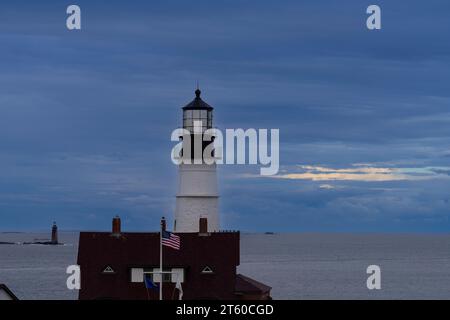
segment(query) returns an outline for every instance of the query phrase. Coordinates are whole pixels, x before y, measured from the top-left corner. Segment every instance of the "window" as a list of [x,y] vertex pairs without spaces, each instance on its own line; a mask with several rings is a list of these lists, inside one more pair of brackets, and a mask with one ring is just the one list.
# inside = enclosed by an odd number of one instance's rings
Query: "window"
[[[147,269],[148,268],[144,269],[144,274],[147,274],[147,278],[148,277],[154,282],[160,282],[160,279],[159,268],[151,268]],[[162,274],[163,280],[163,282],[171,282],[171,273],[164,273]],[[171,269],[169,268],[163,268],[163,272],[171,272]]]
[[207,120],[208,124],[208,128],[212,128],[212,112],[210,111],[208,111]]
[[144,275],[143,271],[145,271],[141,268],[131,268],[131,282],[136,283],[142,283],[144,280]]
[[200,110],[193,110],[193,118],[195,119],[199,119],[200,117]]
[[114,274],[115,272],[114,270],[111,266],[107,265],[109,266],[105,266],[102,271],[103,274]]
[[208,110],[185,110],[183,113],[183,128],[184,128],[192,132],[193,131],[194,121],[201,121],[202,126],[203,130],[205,130],[209,128],[212,128],[212,111]]
[[[158,272],[160,268],[131,268],[131,283],[142,283],[144,280],[144,275],[150,280],[155,283],[159,283],[159,278],[160,276]],[[163,273],[163,282],[170,282],[174,283],[178,282],[184,283],[184,268],[163,268],[163,271],[172,273]]]
[[204,274],[211,274],[215,272],[208,266],[205,266],[202,271],[201,273]]
[[193,126],[193,122],[191,117],[190,119],[184,119],[183,122],[183,128],[186,128],[187,129],[192,127]]

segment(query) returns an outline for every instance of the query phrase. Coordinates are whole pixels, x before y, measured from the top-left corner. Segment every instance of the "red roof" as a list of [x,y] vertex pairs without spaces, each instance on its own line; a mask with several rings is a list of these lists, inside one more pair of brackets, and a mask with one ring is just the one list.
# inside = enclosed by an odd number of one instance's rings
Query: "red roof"
[[271,289],[271,287],[264,284],[241,274],[236,275],[235,289],[236,293],[255,293],[262,294],[269,293]]

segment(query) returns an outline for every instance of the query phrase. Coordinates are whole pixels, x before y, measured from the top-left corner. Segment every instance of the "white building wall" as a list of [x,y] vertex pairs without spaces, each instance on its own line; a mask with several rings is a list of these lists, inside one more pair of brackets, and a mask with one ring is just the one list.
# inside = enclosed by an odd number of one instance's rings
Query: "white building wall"
[[212,232],[219,231],[218,196],[217,180],[216,165],[196,164],[183,164],[179,166],[179,179],[178,192],[176,201],[175,224],[174,230],[177,232],[199,232],[199,219],[203,217],[208,219],[208,231]]
[[177,196],[175,221],[176,225],[175,232],[199,232],[199,218],[207,218],[208,224],[208,232],[215,232],[219,231],[218,202],[218,197],[183,197]]
[[217,182],[216,165],[196,164],[180,164],[179,167],[179,179],[178,192],[177,196],[218,196]]

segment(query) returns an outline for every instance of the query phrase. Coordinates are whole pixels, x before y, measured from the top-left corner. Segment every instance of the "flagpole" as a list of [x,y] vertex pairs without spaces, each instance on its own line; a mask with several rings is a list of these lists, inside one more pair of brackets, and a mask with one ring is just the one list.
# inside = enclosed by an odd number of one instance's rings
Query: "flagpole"
[[159,300],[163,300],[162,292],[163,280],[163,273],[162,265],[163,267],[162,248],[163,248],[162,243],[163,222],[161,219],[161,223],[160,240],[160,281],[159,296]]

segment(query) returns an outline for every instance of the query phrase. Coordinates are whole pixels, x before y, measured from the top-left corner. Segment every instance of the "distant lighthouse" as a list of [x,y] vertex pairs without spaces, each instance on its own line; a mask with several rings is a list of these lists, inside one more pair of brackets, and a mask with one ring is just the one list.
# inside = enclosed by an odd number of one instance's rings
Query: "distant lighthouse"
[[[176,206],[174,226],[174,232],[199,232],[200,217],[203,223],[207,219],[207,231],[212,232],[219,231],[218,196],[216,164],[208,164],[204,163],[198,164],[193,163],[189,164],[183,163],[179,165],[178,182],[178,190],[176,198]],[[213,108],[201,99],[201,91],[197,88],[194,100],[182,108],[183,112],[183,128],[190,132],[191,139],[191,157],[193,162],[196,155],[194,151],[195,147],[195,141],[202,141],[201,137],[206,129],[212,129]],[[195,122],[200,123],[202,130],[199,132],[194,129]],[[214,142],[206,142],[201,144],[202,152],[208,144]],[[185,141],[183,141],[183,153],[185,150]]]
[[53,222],[52,230],[51,243],[52,244],[58,244],[58,229],[56,223],[57,222]]

